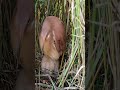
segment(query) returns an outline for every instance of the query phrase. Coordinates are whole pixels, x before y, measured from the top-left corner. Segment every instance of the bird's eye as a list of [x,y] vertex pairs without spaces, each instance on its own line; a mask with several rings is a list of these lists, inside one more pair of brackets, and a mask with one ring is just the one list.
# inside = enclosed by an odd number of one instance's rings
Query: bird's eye
[[55,45],[55,41],[54,39],[54,43]]

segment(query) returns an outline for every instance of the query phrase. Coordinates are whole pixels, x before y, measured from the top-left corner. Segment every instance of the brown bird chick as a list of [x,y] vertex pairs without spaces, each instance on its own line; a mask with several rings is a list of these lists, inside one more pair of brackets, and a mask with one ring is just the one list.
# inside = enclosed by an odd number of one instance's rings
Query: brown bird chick
[[62,54],[64,51],[66,46],[66,42],[64,26],[61,20],[58,18],[54,16],[50,16],[46,17],[46,18],[43,23],[41,32],[39,36],[39,41],[40,47],[42,51],[44,54],[44,56],[42,60],[41,67],[41,68],[44,73],[48,73],[51,74],[51,72],[55,72],[58,73],[59,63],[59,58]]

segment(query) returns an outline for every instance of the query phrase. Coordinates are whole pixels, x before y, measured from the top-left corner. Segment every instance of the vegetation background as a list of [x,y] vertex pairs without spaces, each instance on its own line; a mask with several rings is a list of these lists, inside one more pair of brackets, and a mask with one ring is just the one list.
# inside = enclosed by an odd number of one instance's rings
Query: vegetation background
[[17,70],[18,64],[16,60],[17,59],[14,59],[11,48],[10,43],[10,35],[9,26],[10,20],[12,16],[13,10],[15,7],[14,8],[15,4],[15,0],[12,0],[12,2],[9,0],[0,0],[0,90],[13,90],[13,88],[15,85],[16,76],[18,69]]
[[[36,60],[35,58],[36,64],[36,87],[40,88],[57,89],[77,89],[84,90],[86,87],[86,90],[110,90],[112,89],[117,90],[115,89],[120,90],[120,84],[119,86],[120,80],[120,24],[120,4],[119,0],[86,0],[86,5],[84,0],[35,0],[35,16],[36,26],[35,24],[36,37],[35,39],[36,41],[35,45],[36,49]],[[64,54],[61,59],[62,61],[61,65],[60,70],[61,71],[57,82],[52,81],[51,79],[51,84],[46,84],[40,83],[40,64],[42,56],[40,50],[38,42],[38,34],[40,30],[42,23],[46,16],[48,16],[49,15],[53,15],[58,17],[63,20],[66,29],[67,41],[67,48],[65,53]],[[13,9],[15,5],[15,0],[9,1],[11,0],[1,0],[0,3],[0,90],[10,90],[14,87],[16,78],[17,66],[18,64],[14,58],[13,60],[13,56],[11,52],[11,48],[9,42],[9,28],[8,28],[11,15]],[[86,14],[85,16],[85,6],[86,8]],[[85,25],[85,21],[86,21],[86,26]],[[86,31],[85,30],[85,26],[86,27]]]
[[120,1],[118,0],[86,0],[86,36],[86,51],[86,69],[85,86],[86,90],[120,90]]

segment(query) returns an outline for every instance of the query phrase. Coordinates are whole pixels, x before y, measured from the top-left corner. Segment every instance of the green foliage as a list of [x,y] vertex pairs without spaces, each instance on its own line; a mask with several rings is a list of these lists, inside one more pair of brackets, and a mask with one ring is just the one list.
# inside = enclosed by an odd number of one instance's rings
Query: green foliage
[[[117,89],[115,88],[120,89],[118,83],[120,83],[118,80],[120,79],[120,75],[116,72],[119,72],[119,70],[117,66],[115,65],[118,63],[120,63],[118,59],[120,54],[120,43],[118,40],[120,35],[117,30],[116,32],[115,30],[120,27],[115,27],[117,26],[112,24],[117,20],[115,19],[119,17],[115,17],[114,8],[110,6],[113,5],[110,3],[115,2],[111,0],[103,1],[105,0],[97,0],[99,1],[94,0],[92,1],[93,5],[90,11],[89,12],[89,17],[87,20],[88,23],[89,21],[89,29],[86,35],[87,35],[87,50],[88,52],[86,56],[86,62],[87,60],[86,69],[86,89],[89,90],[106,90]],[[88,6],[89,6],[90,6],[90,2],[88,2]],[[116,1],[117,3],[118,1],[116,0]],[[114,81],[114,85],[113,83]]]

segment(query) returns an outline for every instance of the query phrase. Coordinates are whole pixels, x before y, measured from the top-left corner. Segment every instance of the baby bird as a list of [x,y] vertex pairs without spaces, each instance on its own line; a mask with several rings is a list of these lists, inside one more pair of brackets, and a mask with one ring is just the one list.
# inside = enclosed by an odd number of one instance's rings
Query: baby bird
[[41,68],[44,73],[47,73],[52,74],[52,72],[58,73],[59,63],[59,57],[61,56],[65,49],[66,45],[66,40],[65,42],[66,38],[65,33],[64,26],[62,22],[58,17],[52,16],[48,16],[44,21],[42,27],[39,37],[39,42],[41,50],[44,54],[41,64]]

